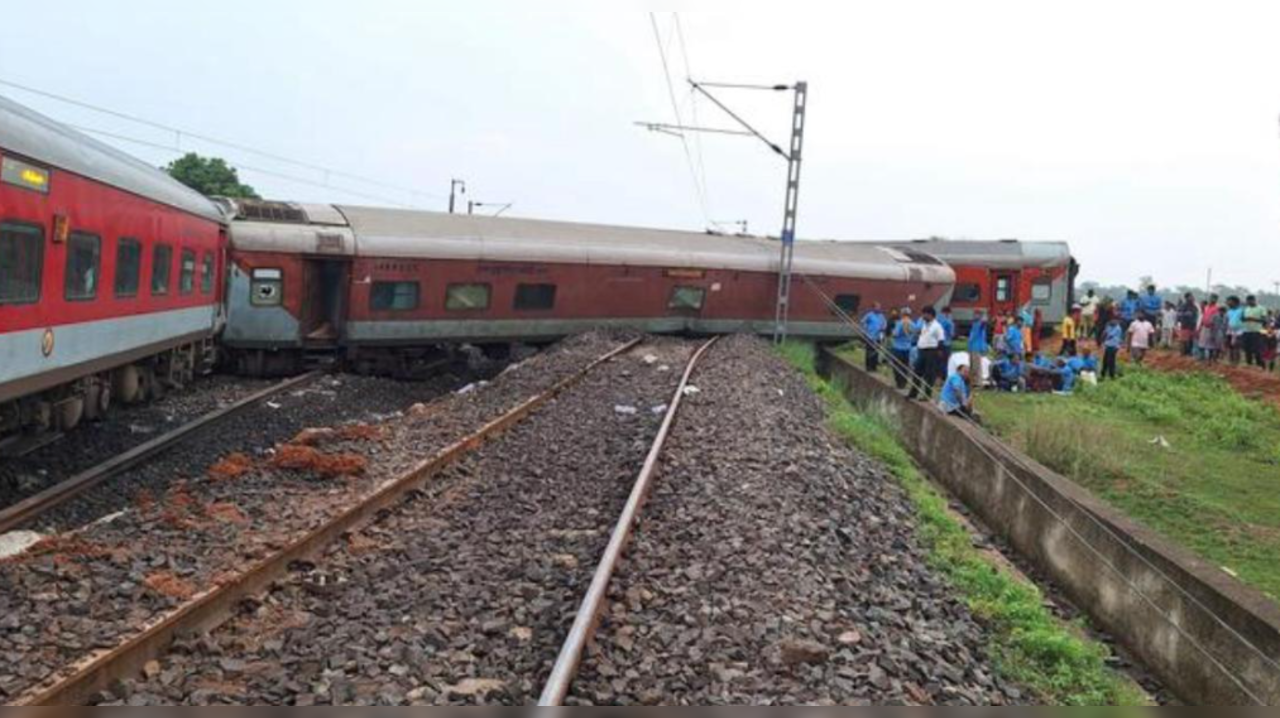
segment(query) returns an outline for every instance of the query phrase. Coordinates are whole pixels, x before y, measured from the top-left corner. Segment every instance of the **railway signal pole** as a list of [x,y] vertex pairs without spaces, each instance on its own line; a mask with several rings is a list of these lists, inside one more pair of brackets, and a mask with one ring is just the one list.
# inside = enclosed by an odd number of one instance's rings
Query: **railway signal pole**
[[[638,123],[651,130],[681,137],[686,132],[755,137],[788,162],[783,228],[780,238],[781,247],[774,340],[780,344],[788,337],[796,233],[807,109],[808,83],[803,81],[790,85],[759,85],[699,82],[690,79],[689,83],[695,91],[703,95],[736,122],[743,129],[732,129],[697,127],[656,123]],[[794,91],[794,106],[791,143],[786,149],[770,140],[713,94],[709,89],[748,90],[779,92]]]

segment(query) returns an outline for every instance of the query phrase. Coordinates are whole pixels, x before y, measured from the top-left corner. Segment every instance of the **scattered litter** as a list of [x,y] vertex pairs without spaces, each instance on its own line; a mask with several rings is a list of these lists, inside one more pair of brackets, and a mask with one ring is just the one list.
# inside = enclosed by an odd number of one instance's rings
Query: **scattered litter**
[[697,395],[701,393],[701,389],[697,386],[689,385],[682,391],[685,396],[692,396]]
[[670,372],[672,368],[668,365],[662,365],[657,368],[657,372]]
[[23,553],[43,540],[42,535],[29,531],[17,531],[0,536],[0,559],[12,558]]
[[460,389],[456,393],[457,395],[462,396],[467,395],[484,388],[490,383],[486,381],[479,382],[470,384]]
[[647,355],[643,358],[644,363],[651,365],[658,363],[658,357],[651,354]]
[[274,410],[279,410],[283,408],[283,405],[276,402],[267,402],[265,405]]
[[638,409],[632,406],[616,405],[614,408],[615,412],[620,415],[630,416],[638,414]]
[[1226,567],[1222,567],[1222,571],[1224,572],[1233,578],[1239,578],[1239,574],[1235,571],[1231,569]]
[[781,389],[776,389],[777,393],[780,398],[786,396],[786,394],[785,390]]
[[156,431],[153,427],[137,424],[130,424],[128,428],[131,434],[152,434]]
[[655,406],[651,408],[652,414],[661,416],[666,414],[669,408],[667,404]]
[[105,516],[93,522],[93,526],[107,525],[113,523],[126,515],[129,511],[123,510]]
[[1157,436],[1148,443],[1152,445],[1157,445],[1166,450],[1172,449],[1171,443],[1163,436]]

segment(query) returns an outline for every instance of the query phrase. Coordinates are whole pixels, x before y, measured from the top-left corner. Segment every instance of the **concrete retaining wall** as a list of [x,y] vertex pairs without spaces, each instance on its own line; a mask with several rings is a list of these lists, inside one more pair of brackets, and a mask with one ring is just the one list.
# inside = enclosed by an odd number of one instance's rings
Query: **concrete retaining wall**
[[1118,638],[1184,701],[1204,705],[1280,704],[1280,608],[1259,593],[1118,513],[1076,485],[977,429],[946,417],[931,406],[906,401],[895,389],[826,350],[820,350],[819,372],[840,386],[856,405],[888,415],[898,428],[903,441],[926,470],[1068,594],[1100,626]]

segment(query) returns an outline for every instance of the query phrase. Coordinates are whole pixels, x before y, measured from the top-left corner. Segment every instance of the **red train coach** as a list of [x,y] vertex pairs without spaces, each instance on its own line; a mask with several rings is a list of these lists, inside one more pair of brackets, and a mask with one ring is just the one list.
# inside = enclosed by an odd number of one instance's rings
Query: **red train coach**
[[[778,261],[778,242],[762,238],[344,206],[313,206],[238,202],[232,228],[232,266],[225,344],[249,371],[292,368],[304,350],[340,347],[360,365],[399,363],[423,347],[462,343],[485,344],[549,340],[600,327],[623,327],[658,333],[773,333]],[[841,242],[799,242],[795,269],[814,283],[798,280],[791,313],[794,335],[829,340],[849,339],[851,331],[830,308],[824,295],[852,314],[871,302],[921,307],[941,302],[953,288],[954,274],[944,263],[918,252],[914,258],[894,249]]]
[[6,99],[0,97],[0,436],[25,428],[71,428],[83,418],[102,415],[113,399],[129,402],[188,380],[212,354],[212,340],[220,324],[221,276],[225,255],[226,230],[219,207],[156,169]]
[[957,321],[966,328],[980,309],[990,316],[1028,312],[1038,317],[1042,329],[1050,329],[1062,324],[1074,301],[1075,281],[1079,267],[1073,258],[1068,244],[1061,242],[923,240],[895,244],[900,250],[925,252],[950,264],[957,274],[955,291],[951,299]]

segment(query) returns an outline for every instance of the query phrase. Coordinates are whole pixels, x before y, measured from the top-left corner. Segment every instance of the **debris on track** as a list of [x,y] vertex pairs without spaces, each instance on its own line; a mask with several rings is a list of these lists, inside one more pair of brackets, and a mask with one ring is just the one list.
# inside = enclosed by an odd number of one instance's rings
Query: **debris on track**
[[[0,700],[8,701],[56,678],[72,664],[119,645],[145,625],[180,606],[185,594],[168,577],[198,592],[250,566],[368,495],[386,480],[400,476],[426,456],[468,434],[579,369],[618,344],[615,336],[590,335],[573,339],[506,371],[481,391],[445,398],[446,408],[427,417],[402,414],[412,403],[429,402],[432,397],[403,384],[350,377],[330,378],[281,398],[278,410],[267,405],[259,415],[243,414],[184,452],[170,452],[128,474],[140,483],[126,488],[112,504],[117,512],[76,531],[75,540],[96,550],[64,550],[61,537],[0,563]],[[358,455],[368,464],[360,475],[273,468],[270,460],[281,448],[244,454],[253,468],[240,472],[246,462],[228,455],[245,436],[277,435],[285,443],[303,429],[345,419],[385,426],[389,437],[378,443],[354,434],[325,445],[326,455]],[[289,416],[289,421],[271,422],[276,413]],[[233,435],[237,441],[218,440]]]
[[[681,376],[641,360],[659,354],[669,365],[684,365],[697,344],[659,338],[596,369],[580,383],[435,480],[425,496],[382,519],[280,585],[250,612],[205,638],[182,643],[162,661],[152,679],[119,687],[102,705],[518,705],[534,702],[567,634],[583,592],[664,416],[649,409],[667,403]],[[617,414],[618,404],[645,408],[634,414]]]

